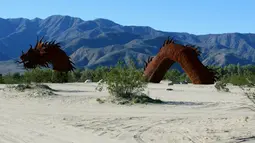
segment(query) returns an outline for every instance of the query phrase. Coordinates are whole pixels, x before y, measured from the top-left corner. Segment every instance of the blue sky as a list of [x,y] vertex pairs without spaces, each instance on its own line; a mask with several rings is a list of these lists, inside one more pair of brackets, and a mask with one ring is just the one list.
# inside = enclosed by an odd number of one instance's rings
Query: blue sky
[[255,33],[255,0],[22,0],[2,0],[0,4],[0,18],[12,18],[23,17],[31,19],[36,17],[45,18],[51,15],[67,15],[81,18],[84,20],[92,20],[98,18],[104,18],[112,20],[117,23],[125,25],[149,26],[155,29],[172,32],[186,32],[194,34],[208,34],[236,32],[245,33]]

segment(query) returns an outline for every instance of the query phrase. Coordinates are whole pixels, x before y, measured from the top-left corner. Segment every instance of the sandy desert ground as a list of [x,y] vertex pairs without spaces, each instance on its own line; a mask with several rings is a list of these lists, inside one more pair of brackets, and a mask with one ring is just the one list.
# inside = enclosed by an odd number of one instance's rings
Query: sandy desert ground
[[96,83],[78,83],[56,84],[47,84],[55,90],[56,95],[37,97],[31,91],[19,92],[6,88],[6,85],[0,85],[0,143],[112,143],[197,143],[228,143],[255,142],[255,106],[244,94],[242,90],[238,87],[230,86],[230,93],[222,92],[218,92],[213,85],[174,85],[170,86],[174,91],[167,91],[168,86],[166,81],[159,84],[149,84],[146,91],[151,97],[161,99],[168,102],[161,105],[134,105],[130,106],[124,105],[117,105],[108,103],[100,104],[95,100],[99,97],[110,96],[104,89],[102,92],[95,91]]

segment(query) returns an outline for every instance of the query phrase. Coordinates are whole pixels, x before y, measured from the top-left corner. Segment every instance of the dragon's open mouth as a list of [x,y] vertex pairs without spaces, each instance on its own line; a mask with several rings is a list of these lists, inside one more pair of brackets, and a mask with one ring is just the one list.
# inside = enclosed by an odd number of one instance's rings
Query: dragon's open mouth
[[23,63],[23,65],[25,69],[30,68],[34,68],[37,66],[33,64],[32,65],[31,61],[28,60],[24,61],[18,61],[17,59],[16,63],[21,64]]
[[20,63],[28,64],[30,62],[28,61],[20,61],[16,60],[15,63],[17,63],[22,64]]

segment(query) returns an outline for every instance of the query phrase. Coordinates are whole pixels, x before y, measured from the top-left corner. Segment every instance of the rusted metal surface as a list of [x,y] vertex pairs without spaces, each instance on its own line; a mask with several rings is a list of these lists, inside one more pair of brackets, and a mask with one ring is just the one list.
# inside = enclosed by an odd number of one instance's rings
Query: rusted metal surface
[[42,37],[36,44],[33,48],[31,44],[29,49],[25,54],[22,50],[22,54],[20,57],[21,61],[16,61],[19,63],[23,63],[23,66],[27,69],[32,69],[38,67],[45,67],[49,68],[49,64],[51,64],[53,68],[53,70],[61,72],[65,72],[72,71],[75,69],[73,62],[71,61],[69,56],[66,55],[66,54],[61,48],[59,43],[55,43],[55,41],[48,42],[46,41],[42,41],[43,39]]
[[214,71],[213,71],[209,69],[201,63],[198,57],[200,55],[200,51],[192,46],[177,44],[172,40],[169,39],[164,41],[164,43],[162,47],[156,56],[152,59],[147,61],[144,68],[144,76],[147,78],[149,82],[159,83],[163,78],[168,69],[176,62],[179,63],[194,85],[195,84],[212,84],[214,83],[216,79]]

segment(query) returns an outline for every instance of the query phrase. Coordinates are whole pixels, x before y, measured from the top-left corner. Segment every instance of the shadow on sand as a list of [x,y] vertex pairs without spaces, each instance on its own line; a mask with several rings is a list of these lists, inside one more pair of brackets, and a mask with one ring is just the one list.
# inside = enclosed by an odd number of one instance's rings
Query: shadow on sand
[[75,90],[64,90],[52,89],[53,91],[58,92],[65,92],[69,93],[82,92],[95,92],[93,91],[89,91]]
[[177,101],[164,101],[160,104],[173,105],[180,105],[191,106],[204,105],[204,103],[200,102],[191,102]]

